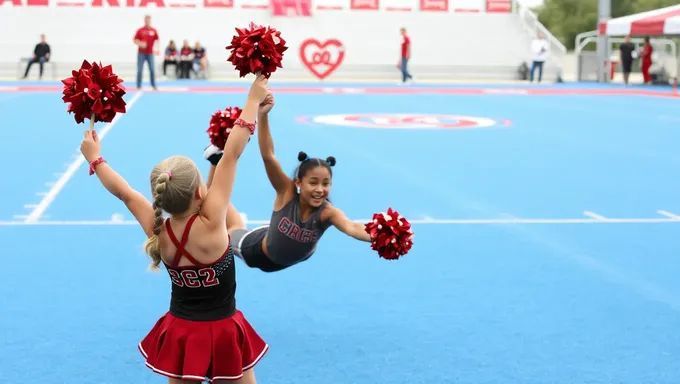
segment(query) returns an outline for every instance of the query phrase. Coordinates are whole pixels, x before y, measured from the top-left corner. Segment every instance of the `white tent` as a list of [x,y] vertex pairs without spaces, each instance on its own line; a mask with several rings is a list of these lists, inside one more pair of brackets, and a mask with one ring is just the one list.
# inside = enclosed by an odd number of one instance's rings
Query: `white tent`
[[651,11],[644,12],[632,15],[616,18],[601,22],[599,26],[599,34],[609,36],[621,36],[625,35],[642,36],[661,36],[680,35],[680,4]]
[[[600,23],[598,27],[598,35],[607,37],[631,35],[632,36],[647,36],[651,37],[674,36],[680,36],[680,4],[676,5],[640,13],[607,20]],[[680,71],[680,58],[675,59],[676,64],[674,69],[675,73],[670,73],[671,77],[677,81],[677,76]],[[604,72],[600,75],[604,78]]]

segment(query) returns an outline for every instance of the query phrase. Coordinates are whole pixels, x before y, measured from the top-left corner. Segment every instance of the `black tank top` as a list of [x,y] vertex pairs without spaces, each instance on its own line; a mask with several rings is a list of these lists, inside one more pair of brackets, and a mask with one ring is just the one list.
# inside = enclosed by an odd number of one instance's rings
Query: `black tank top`
[[321,214],[327,202],[323,202],[321,206],[312,210],[311,216],[304,222],[302,219],[299,197],[298,194],[281,209],[272,213],[270,225],[267,234],[267,248],[269,258],[275,263],[282,266],[290,266],[309,259],[313,254],[321,237],[332,223],[321,221]]
[[[176,317],[196,321],[212,321],[227,318],[233,315],[236,311],[235,300],[236,285],[234,259],[231,243],[222,257],[214,263],[208,265],[200,263],[187,252],[185,248],[190,230],[198,214],[190,218],[183,233],[181,242],[177,240],[170,226],[170,218],[166,219],[166,227],[169,237],[177,249],[176,253],[171,264],[164,263],[172,281],[172,292],[169,312]],[[179,263],[183,255],[195,265],[179,267]]]

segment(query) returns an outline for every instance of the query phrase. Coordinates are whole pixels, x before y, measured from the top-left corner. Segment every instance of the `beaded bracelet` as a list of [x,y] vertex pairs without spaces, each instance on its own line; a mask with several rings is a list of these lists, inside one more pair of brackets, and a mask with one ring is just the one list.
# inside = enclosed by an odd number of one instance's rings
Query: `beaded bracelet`
[[106,160],[102,157],[100,157],[95,160],[91,162],[90,161],[89,175],[93,175],[95,173],[95,169],[99,164],[106,163]]
[[234,122],[234,126],[240,126],[245,127],[249,129],[251,133],[251,135],[254,134],[255,130],[256,122],[251,122],[253,123],[248,122],[241,118],[239,118]]

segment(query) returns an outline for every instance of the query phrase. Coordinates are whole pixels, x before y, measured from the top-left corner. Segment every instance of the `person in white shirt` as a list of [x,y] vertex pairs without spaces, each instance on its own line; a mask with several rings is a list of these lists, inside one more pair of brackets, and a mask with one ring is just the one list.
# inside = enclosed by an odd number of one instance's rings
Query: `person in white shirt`
[[537,68],[538,70],[538,83],[542,81],[543,66],[548,57],[549,53],[549,46],[548,42],[544,38],[540,31],[537,35],[536,39],[532,40],[531,49],[533,55],[533,59],[530,72],[530,82],[534,82],[534,73]]

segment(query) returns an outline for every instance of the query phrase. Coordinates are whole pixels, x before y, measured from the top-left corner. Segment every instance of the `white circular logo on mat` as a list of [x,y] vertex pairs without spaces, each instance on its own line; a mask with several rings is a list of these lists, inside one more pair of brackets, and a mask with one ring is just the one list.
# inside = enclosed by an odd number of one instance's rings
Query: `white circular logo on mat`
[[498,125],[498,121],[494,119],[479,117],[452,115],[430,114],[357,114],[351,115],[340,114],[336,115],[324,115],[312,117],[310,123],[344,126],[363,128],[392,129],[468,129],[488,127]]

